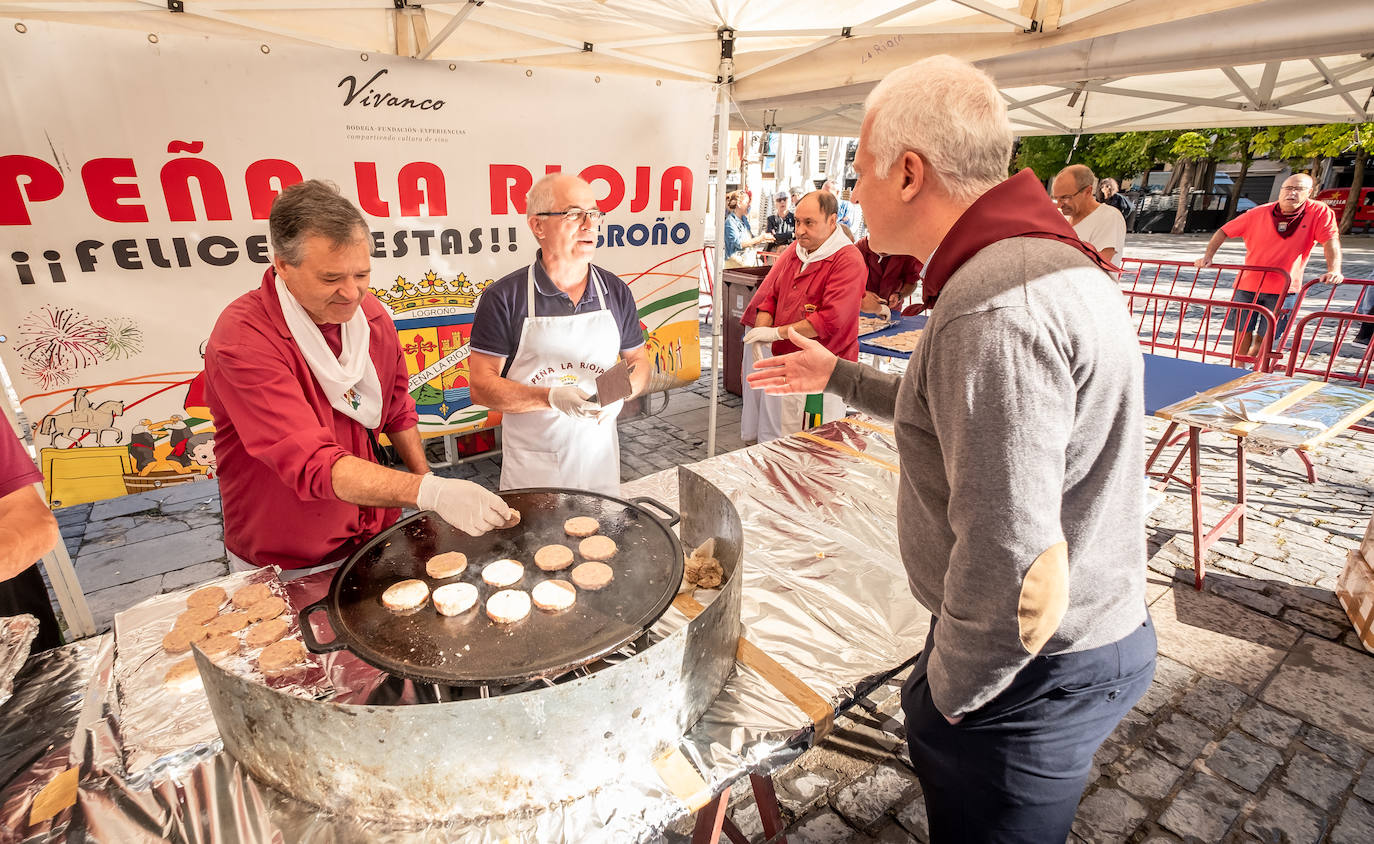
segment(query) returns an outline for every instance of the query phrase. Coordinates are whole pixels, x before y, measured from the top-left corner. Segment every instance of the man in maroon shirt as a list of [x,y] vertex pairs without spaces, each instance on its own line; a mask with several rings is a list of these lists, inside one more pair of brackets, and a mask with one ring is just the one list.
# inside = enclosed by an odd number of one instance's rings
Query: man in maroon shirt
[[[371,237],[359,210],[330,184],[313,180],[288,187],[274,202],[269,222],[273,261],[258,288],[236,299],[219,315],[205,354],[205,397],[216,426],[215,446],[225,526],[225,544],[234,568],[271,565],[302,570],[336,562],[398,519],[400,506],[433,510],[457,528],[475,536],[504,523],[508,510],[501,498],[472,482],[429,475],[395,326],[383,306],[369,293]],[[386,433],[409,472],[382,467],[375,460],[376,433]]]
[[39,632],[33,646],[35,651],[62,645],[60,629],[48,598],[46,586],[35,562],[54,547],[60,536],[56,520],[33,485],[42,482],[43,477],[18,439],[0,422],[0,618],[29,613],[39,620]]
[[892,311],[897,311],[900,304],[918,287],[923,262],[911,256],[899,255],[884,255],[874,251],[869,245],[868,236],[857,241],[855,245],[864,259],[868,274],[865,293],[861,305],[861,311],[876,313],[880,311],[880,306],[885,305]]

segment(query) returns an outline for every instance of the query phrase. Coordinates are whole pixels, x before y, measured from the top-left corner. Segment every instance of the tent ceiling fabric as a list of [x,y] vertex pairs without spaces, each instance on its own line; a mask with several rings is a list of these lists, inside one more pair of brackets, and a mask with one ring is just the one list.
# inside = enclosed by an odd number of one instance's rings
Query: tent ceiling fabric
[[449,0],[398,6],[390,0],[0,0],[0,14],[17,20],[45,19],[141,31],[243,39],[254,44],[290,39],[355,51],[397,53],[430,60],[506,62],[716,82],[721,62],[720,30],[734,33],[732,128],[775,126],[784,131],[852,135],[858,132],[864,96],[887,71],[926,55],[945,51],[979,63],[999,81],[1020,134],[1049,134],[1159,128],[1368,120],[1369,98],[1374,82],[1374,20],[1369,0],[926,0]]

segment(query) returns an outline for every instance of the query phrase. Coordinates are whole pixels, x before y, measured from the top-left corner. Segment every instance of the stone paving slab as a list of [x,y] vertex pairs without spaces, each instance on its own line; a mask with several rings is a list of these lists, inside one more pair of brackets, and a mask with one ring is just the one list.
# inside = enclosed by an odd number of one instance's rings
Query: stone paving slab
[[1374,751],[1374,660],[1367,654],[1307,635],[1288,655],[1273,681],[1263,691],[1260,698],[1273,706]]
[[1156,628],[1160,652],[1211,676],[1253,692],[1283,659],[1287,651],[1300,636],[1302,631],[1204,591],[1196,592],[1191,585],[1179,584],[1150,606]]

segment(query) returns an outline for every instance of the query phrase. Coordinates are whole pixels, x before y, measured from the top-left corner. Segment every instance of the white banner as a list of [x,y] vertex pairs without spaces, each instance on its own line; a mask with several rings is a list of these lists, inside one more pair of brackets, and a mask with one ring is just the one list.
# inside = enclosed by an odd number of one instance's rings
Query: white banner
[[0,122],[0,285],[0,357],[12,378],[42,454],[50,504],[58,507],[213,475],[213,426],[199,393],[202,345],[222,308],[259,283],[269,260],[266,217],[278,190],[304,177],[329,179],[359,205],[373,229],[373,289],[396,319],[424,434],[481,427],[488,415],[469,401],[466,354],[473,309],[486,284],[530,263],[537,248],[523,215],[525,192],[534,179],[557,169],[582,174],[598,192],[606,219],[595,261],[630,283],[661,384],[690,382],[698,376],[697,291],[713,101],[709,85],[506,66],[437,63],[303,46],[163,35],[27,21],[25,33],[5,26],[0,59],[7,119]]

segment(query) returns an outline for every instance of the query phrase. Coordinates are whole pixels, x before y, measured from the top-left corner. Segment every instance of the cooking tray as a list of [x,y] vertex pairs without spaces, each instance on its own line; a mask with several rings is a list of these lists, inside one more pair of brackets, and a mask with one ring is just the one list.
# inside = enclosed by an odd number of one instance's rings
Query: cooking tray
[[[451,686],[506,685],[562,674],[610,653],[640,635],[662,615],[677,593],[685,564],[680,543],[669,528],[680,520],[675,512],[650,498],[625,500],[590,492],[542,488],[501,492],[502,498],[522,515],[521,523],[514,528],[493,530],[479,537],[468,536],[428,511],[404,519],[360,547],[335,573],[327,597],[299,612],[305,645],[318,654],[346,648],[378,669],[406,679]],[[569,579],[571,568],[584,560],[576,553],[578,540],[564,534],[563,523],[575,515],[597,517],[603,534],[617,542],[618,552],[608,563],[616,574],[611,584],[600,591],[577,590],[577,602],[568,610],[551,614],[532,606],[529,616],[513,624],[495,624],[485,613],[485,601],[498,590],[481,581],[484,564],[507,557],[525,564],[525,579],[514,588],[529,590],[546,579]],[[417,577],[431,586],[468,581],[479,588],[479,604],[457,618],[437,614],[431,600],[412,614],[395,614],[382,606],[380,596],[393,582]],[[467,555],[469,565],[460,577],[437,581],[425,575],[425,564],[433,555],[456,550]],[[533,562],[535,550],[551,542],[570,546],[576,555],[573,565],[560,572],[543,572]],[[323,644],[315,638],[309,616],[325,609],[336,638]],[[649,507],[665,515],[667,524],[654,516]]]

